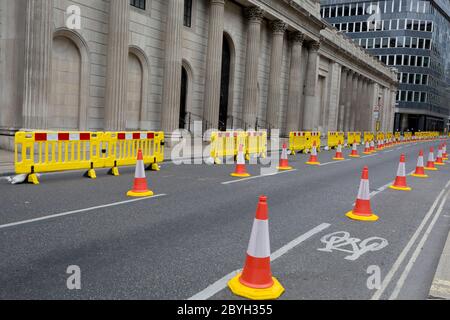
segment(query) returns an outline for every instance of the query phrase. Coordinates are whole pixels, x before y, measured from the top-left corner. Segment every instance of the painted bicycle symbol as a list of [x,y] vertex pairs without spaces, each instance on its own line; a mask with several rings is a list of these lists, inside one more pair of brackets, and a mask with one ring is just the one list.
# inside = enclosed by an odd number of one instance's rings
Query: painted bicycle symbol
[[333,252],[334,250],[349,253],[351,254],[345,257],[346,260],[354,261],[360,258],[364,254],[368,252],[373,252],[378,251],[388,246],[388,240],[378,237],[374,237],[368,238],[362,241],[357,238],[352,238],[348,232],[340,231],[342,232],[337,232],[324,236],[320,241],[325,244],[325,248],[318,249],[318,251],[327,252]]

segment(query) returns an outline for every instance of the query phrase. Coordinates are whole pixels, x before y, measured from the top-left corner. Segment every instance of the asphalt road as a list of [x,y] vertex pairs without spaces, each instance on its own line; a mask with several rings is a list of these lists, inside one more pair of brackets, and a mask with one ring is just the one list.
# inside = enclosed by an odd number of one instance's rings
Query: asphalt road
[[[413,191],[408,193],[386,189],[386,185],[394,180],[401,152],[407,155],[407,174],[415,168],[418,152],[422,148],[427,152],[430,146],[437,146],[438,142],[398,146],[372,156],[331,164],[332,152],[323,152],[319,156],[323,166],[317,167],[305,166],[306,154],[289,158],[296,171],[224,184],[235,180],[229,176],[233,166],[183,165],[165,164],[160,172],[148,172],[149,185],[158,197],[129,202],[125,195],[132,183],[133,168],[122,169],[120,178],[109,176],[100,171],[96,181],[82,178],[78,172],[43,176],[40,185],[11,185],[0,179],[0,299],[187,299],[191,298],[236,299],[225,286],[227,275],[242,268],[259,195],[267,194],[269,206],[271,247],[277,258],[272,263],[273,273],[287,290],[281,299],[426,299],[450,226],[450,205],[446,198],[450,185],[450,164],[431,174],[429,179],[407,178]],[[344,214],[351,209],[357,193],[362,167],[369,165],[373,210],[381,219],[375,223],[350,221]],[[362,242],[325,251],[318,250],[326,247],[325,236],[338,232],[347,232],[350,238],[359,238]],[[72,264],[81,268],[82,290],[67,290],[67,270]],[[368,288],[369,268],[380,271],[381,289]],[[388,245],[377,251],[364,251],[364,239],[373,238],[370,243],[385,241]],[[250,173],[258,176],[261,166],[249,166]]]

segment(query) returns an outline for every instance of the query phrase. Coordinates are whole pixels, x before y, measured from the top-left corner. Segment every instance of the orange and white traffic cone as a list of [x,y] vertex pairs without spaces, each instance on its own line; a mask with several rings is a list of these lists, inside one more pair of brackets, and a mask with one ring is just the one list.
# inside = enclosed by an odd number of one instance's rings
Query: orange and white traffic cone
[[231,174],[231,176],[236,177],[244,178],[245,177],[250,177],[250,174],[247,172],[246,167],[245,157],[243,149],[243,145],[241,144],[239,147],[239,149],[237,159],[237,163],[235,168],[235,172]]
[[443,160],[449,160],[447,152],[447,147],[445,142],[443,145]]
[[336,153],[335,158],[334,156],[333,160],[340,161],[345,160],[345,159],[343,155],[341,142],[339,140],[339,142]]
[[293,169],[289,164],[288,158],[287,145],[283,143],[283,147],[280,162],[279,166],[277,169],[282,171],[291,170]]
[[373,139],[370,143],[370,153],[376,153],[375,147],[375,143]]
[[445,164],[443,160],[443,155],[442,146],[439,146],[438,153],[435,163],[435,165],[444,166]]
[[313,144],[311,153],[310,158],[308,162],[305,163],[308,165],[320,165],[320,162],[318,160],[317,149],[316,142],[313,143]]
[[415,173],[412,174],[413,177],[424,178],[428,178],[428,175],[426,175],[424,167],[424,154],[423,150],[420,150],[419,155],[419,156]]
[[267,199],[265,196],[260,196],[259,203],[256,212],[256,217],[253,226],[246,259],[245,265],[242,273],[233,278],[228,284],[229,287],[233,293],[239,296],[254,300],[271,300],[279,298],[283,294],[284,289],[277,279],[272,276],[271,269],[271,255],[269,231],[269,223]]
[[370,147],[370,143],[367,141],[365,145],[365,148],[363,154],[367,155],[371,154]]
[[395,190],[404,191],[409,191],[413,190],[407,185],[406,177],[405,160],[405,155],[401,153],[400,161],[395,182],[394,183],[390,188]]
[[132,190],[127,193],[127,196],[132,197],[149,197],[154,195],[154,193],[150,190],[148,188],[145,172],[145,169],[143,157],[142,150],[138,150],[137,160],[135,174],[134,185]]
[[357,143],[354,143],[353,145],[351,154],[348,156],[354,158],[358,158],[361,156],[358,154]]
[[434,151],[434,148],[432,147],[431,146],[430,151],[427,164],[425,168],[425,170],[431,171],[435,171],[439,170],[435,167]]
[[365,221],[376,221],[380,218],[374,214],[371,209],[370,198],[369,170],[368,167],[364,167],[361,180],[358,194],[354,209],[346,214],[347,217],[354,220]]
[[378,140],[377,145],[378,143],[377,150],[377,151],[381,151],[382,149],[382,147],[381,140]]

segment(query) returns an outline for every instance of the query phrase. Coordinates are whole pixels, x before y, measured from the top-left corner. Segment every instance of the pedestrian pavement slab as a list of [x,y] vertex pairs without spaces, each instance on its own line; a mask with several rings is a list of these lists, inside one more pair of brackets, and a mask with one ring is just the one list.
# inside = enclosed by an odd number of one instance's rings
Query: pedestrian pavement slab
[[435,276],[430,290],[429,297],[431,299],[441,299],[450,300],[450,233],[446,242],[445,247],[441,256]]

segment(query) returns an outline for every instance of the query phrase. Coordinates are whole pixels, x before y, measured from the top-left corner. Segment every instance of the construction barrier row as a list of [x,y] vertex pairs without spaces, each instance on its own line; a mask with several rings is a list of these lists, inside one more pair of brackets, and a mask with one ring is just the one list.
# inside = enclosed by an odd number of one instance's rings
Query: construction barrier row
[[252,156],[266,157],[267,151],[267,131],[250,131],[246,132],[242,131],[229,131],[225,132],[213,132],[211,135],[210,155],[216,164],[222,163],[221,159],[229,157],[237,157],[241,144],[247,161]]
[[15,139],[15,170],[17,174],[27,174],[29,183],[39,184],[37,173],[44,173],[77,170],[87,170],[87,176],[96,179],[95,169],[102,168],[108,168],[113,175],[119,175],[119,167],[135,165],[138,149],[142,150],[145,165],[150,165],[152,170],[159,170],[158,164],[164,162],[164,132],[24,132],[16,132]]

